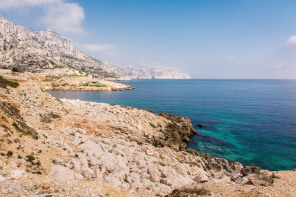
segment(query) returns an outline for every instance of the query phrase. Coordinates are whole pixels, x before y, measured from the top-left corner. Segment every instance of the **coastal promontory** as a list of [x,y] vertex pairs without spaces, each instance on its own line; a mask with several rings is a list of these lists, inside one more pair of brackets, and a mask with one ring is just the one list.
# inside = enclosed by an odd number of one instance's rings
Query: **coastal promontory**
[[115,196],[164,196],[173,197],[185,196],[296,196],[296,171],[268,171],[256,166],[244,166],[239,162],[213,157],[209,154],[186,148],[191,137],[198,134],[189,118],[177,116],[165,112],[157,114],[146,109],[138,109],[133,107],[55,98],[45,91],[50,89],[65,90],[78,90],[104,91],[130,90],[134,87],[113,82],[133,78],[170,78],[190,78],[189,74],[155,68],[137,68],[129,66],[121,68],[93,58],[75,48],[69,39],[50,30],[38,31],[15,25],[0,16],[0,181],[0,196],[97,196],[102,197]]
[[189,137],[196,134],[189,119],[166,113],[158,114],[144,110],[128,107],[98,103],[85,102],[77,100],[56,99],[44,91],[32,73],[24,73],[14,72],[2,75],[0,101],[1,122],[0,133],[1,137],[0,156],[0,195],[16,195],[36,196],[45,194],[59,196],[170,196],[210,195],[219,196],[248,196],[269,195],[276,196],[296,194],[295,185],[296,173],[292,171],[288,172],[275,172],[263,170],[259,167],[249,166],[244,166],[238,162],[229,162],[225,159],[212,157],[208,154],[203,154],[191,149],[186,149]]

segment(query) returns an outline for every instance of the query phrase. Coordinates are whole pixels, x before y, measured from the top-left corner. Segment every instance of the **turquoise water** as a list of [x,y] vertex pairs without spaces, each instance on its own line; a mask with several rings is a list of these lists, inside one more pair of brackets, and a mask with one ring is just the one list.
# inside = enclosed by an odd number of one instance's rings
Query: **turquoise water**
[[197,123],[209,126],[205,129],[196,128],[201,135],[197,135],[191,138],[189,147],[204,153],[210,153],[212,156],[225,158],[231,161],[239,161],[245,165],[256,165],[268,170],[291,170],[296,168],[296,80],[193,80],[137,80],[124,83],[137,87],[135,90],[127,91],[110,91],[104,92],[80,91],[47,91],[58,98],[63,98],[78,99],[87,101],[102,102],[113,104],[133,106],[139,108],[145,108],[158,112],[169,112],[176,115],[189,117],[195,127]]

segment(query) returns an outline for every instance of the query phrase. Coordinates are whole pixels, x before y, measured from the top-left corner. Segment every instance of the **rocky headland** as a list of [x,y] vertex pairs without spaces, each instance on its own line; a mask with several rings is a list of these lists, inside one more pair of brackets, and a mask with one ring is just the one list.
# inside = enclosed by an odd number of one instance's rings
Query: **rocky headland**
[[197,134],[188,118],[175,116],[168,113],[157,114],[143,109],[100,103],[87,102],[76,100],[57,99],[46,93],[35,75],[31,73],[5,72],[0,80],[0,196],[296,196],[296,171],[276,172],[264,170],[254,166],[244,166],[238,162],[229,163],[226,159],[212,157],[208,154],[201,154],[195,150],[186,149],[190,136]]
[[115,82],[104,80],[99,80],[99,79],[86,76],[74,75],[62,75],[44,76],[40,76],[40,74],[37,78],[40,83],[41,87],[45,89],[46,90],[66,90],[87,91],[106,91],[110,90],[114,91],[125,90],[130,90],[135,89],[135,87]]
[[77,100],[56,99],[44,91],[49,89],[70,90],[128,90],[134,87],[112,82],[109,80],[127,80],[134,78],[156,79],[161,78],[191,78],[187,74],[159,68],[139,68],[132,66],[121,67],[95,59],[76,49],[70,40],[50,30],[38,31],[15,25],[0,16],[0,99],[0,196],[148,196],[296,196],[296,171],[280,172],[267,171],[255,166],[244,166],[238,162],[229,163],[226,159],[212,157],[208,154],[200,154],[198,151],[186,148],[191,136],[196,135],[196,131],[192,126],[191,120],[185,117],[179,117],[165,112],[158,114],[146,110],[124,106],[85,102]]
[[118,73],[119,75],[127,77],[131,79],[191,79],[190,75],[186,73],[184,73],[178,72],[172,69],[155,67],[143,67],[130,65],[124,66],[119,66],[115,64],[104,62],[108,67],[110,71],[115,72],[113,73]]

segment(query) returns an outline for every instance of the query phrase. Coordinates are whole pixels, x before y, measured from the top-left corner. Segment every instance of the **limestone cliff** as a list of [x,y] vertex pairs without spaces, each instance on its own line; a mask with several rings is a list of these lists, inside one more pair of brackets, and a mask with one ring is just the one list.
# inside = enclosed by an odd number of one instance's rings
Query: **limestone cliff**
[[63,69],[67,68],[72,70],[68,72],[76,71],[76,73],[83,75],[90,75],[99,78],[126,79],[126,77],[135,79],[138,78],[169,78],[173,79],[178,78],[190,78],[189,75],[171,70],[156,68],[141,68],[133,66],[127,66],[123,67],[97,60],[86,54],[76,49],[69,38],[60,35],[52,30],[38,31],[15,25],[0,16],[0,66],[17,67],[27,71],[36,72],[41,72],[50,69]]
[[70,68],[79,71],[80,74],[90,74],[99,78],[118,78],[118,76],[114,73],[107,71],[103,62],[99,61],[76,49],[73,45],[70,39],[60,35],[55,32],[50,30],[42,31],[35,31],[21,26],[17,26],[0,16],[0,64],[3,66],[17,67],[27,71],[38,72],[48,69],[61,68]]
[[164,68],[160,68],[142,67],[138,67],[130,65],[128,66],[120,66],[113,64],[109,63],[105,63],[109,66],[110,71],[112,71],[126,77],[133,79],[191,79],[191,77],[186,73],[184,73],[178,72],[172,69]]

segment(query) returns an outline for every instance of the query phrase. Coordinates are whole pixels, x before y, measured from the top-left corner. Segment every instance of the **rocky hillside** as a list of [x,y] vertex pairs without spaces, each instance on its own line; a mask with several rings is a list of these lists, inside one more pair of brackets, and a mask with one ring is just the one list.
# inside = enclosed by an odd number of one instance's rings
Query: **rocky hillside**
[[43,72],[49,69],[55,69],[59,68],[63,69],[68,68],[74,70],[82,75],[91,75],[97,78],[124,79],[124,77],[139,78],[188,78],[188,75],[171,71],[159,69],[142,69],[135,67],[120,67],[113,64],[109,64],[95,59],[76,49],[73,45],[70,39],[60,35],[55,32],[50,30],[42,31],[36,31],[20,26],[15,25],[0,16],[0,66],[17,67],[23,70],[33,72]]
[[75,49],[72,43],[69,39],[50,30],[44,31],[35,31],[21,26],[17,26],[0,16],[0,64],[3,66],[17,67],[27,71],[35,72],[39,72],[45,69],[64,68],[70,68],[77,70],[81,73],[87,73],[99,78],[116,78],[119,76],[106,70],[104,63],[93,58]]
[[110,71],[114,72],[126,77],[133,79],[190,79],[191,77],[186,73],[182,73],[175,71],[171,69],[159,68],[140,67],[132,66],[118,66],[114,64],[109,63],[105,63],[108,65]]
[[77,100],[59,100],[44,92],[34,74],[28,73],[11,73],[4,71],[0,80],[0,196],[147,196],[198,196],[202,195],[223,196],[296,196],[295,182],[296,172],[275,172],[265,171],[253,166],[244,167],[238,162],[229,163],[226,159],[212,157],[208,154],[201,154],[194,150],[186,149],[190,136],[196,134],[189,119],[166,113],[157,114],[144,110],[128,107],[98,103],[85,102]]

